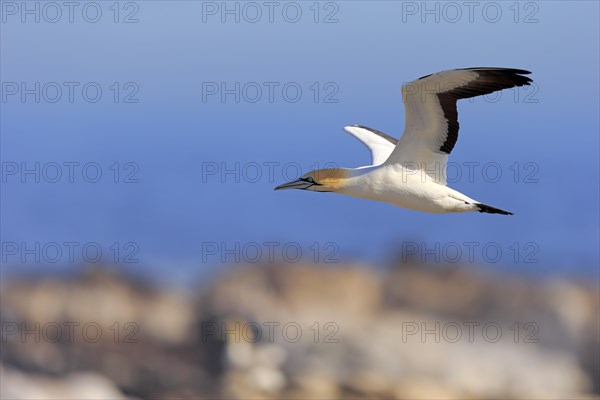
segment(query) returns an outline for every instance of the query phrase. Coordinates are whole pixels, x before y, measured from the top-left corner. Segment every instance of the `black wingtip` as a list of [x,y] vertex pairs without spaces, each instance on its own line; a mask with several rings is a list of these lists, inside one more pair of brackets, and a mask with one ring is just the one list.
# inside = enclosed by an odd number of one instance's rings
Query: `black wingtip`
[[515,68],[493,67],[472,67],[468,68],[459,68],[462,70],[485,70],[490,71],[507,73],[524,75],[531,74],[531,71],[520,69]]
[[466,70],[471,70],[478,71],[485,74],[489,74],[492,76],[504,77],[510,80],[512,80],[514,85],[517,86],[529,85],[533,80],[529,77],[522,75],[527,75],[532,73],[530,71],[526,70],[511,68],[504,68],[482,67],[478,67],[474,68],[466,68]]
[[[468,70],[479,71],[483,72],[484,71],[498,74],[509,75],[516,75],[523,79],[522,84],[526,85],[533,81],[530,78],[518,75],[526,75],[531,74],[531,71],[520,69],[514,68],[492,67],[471,67],[467,68],[459,68],[455,70]],[[435,74],[429,74],[420,77],[417,80],[423,79]]]
[[480,213],[500,214],[503,215],[514,215],[513,213],[506,211],[480,203],[478,203],[474,205],[476,205]]

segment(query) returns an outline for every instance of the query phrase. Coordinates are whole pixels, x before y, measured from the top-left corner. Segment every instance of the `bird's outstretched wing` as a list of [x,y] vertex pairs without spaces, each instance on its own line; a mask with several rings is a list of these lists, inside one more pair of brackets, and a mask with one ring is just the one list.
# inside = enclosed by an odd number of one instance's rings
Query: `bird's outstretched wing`
[[530,84],[531,79],[522,75],[531,73],[525,70],[505,68],[488,68],[484,67],[450,70],[428,75],[406,84],[401,88],[405,110],[405,127],[404,132],[386,163],[391,164],[397,163],[412,164],[425,171],[443,171],[443,174],[433,173],[431,178],[445,185],[445,171],[447,159],[457,141],[459,128],[456,100],[488,94],[500,90]]
[[368,147],[372,156],[372,165],[379,165],[386,161],[394,149],[398,141],[398,140],[381,132],[364,126],[356,125],[347,126],[343,129],[348,133],[352,135]]

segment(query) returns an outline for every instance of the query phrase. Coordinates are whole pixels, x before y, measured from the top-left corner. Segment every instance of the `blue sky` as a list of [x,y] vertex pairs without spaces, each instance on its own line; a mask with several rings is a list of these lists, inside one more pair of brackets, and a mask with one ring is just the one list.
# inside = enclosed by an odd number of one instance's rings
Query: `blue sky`
[[[460,5],[455,10],[442,3],[398,2],[275,3],[270,23],[268,8],[232,2],[226,4],[239,15],[223,12],[221,2],[143,1],[122,4],[117,13],[111,1],[74,9],[70,23],[68,9],[60,9],[61,16],[40,4],[39,15],[23,13],[20,2],[2,2],[1,76],[2,241],[13,243],[100,243],[105,253],[116,242],[121,260],[127,243],[134,243],[138,260],[156,266],[155,273],[185,276],[215,269],[220,257],[202,255],[212,242],[226,248],[251,243],[298,243],[306,253],[334,242],[338,257],[383,262],[400,250],[403,240],[439,248],[476,242],[479,250],[492,243],[505,254],[489,267],[531,272],[598,275],[599,165],[599,51],[598,4],[594,2],[481,2],[472,10]],[[345,125],[363,124],[399,137],[405,120],[399,86],[408,81],[439,70],[473,66],[515,67],[532,70],[535,87],[459,103],[460,137],[450,159],[462,176],[450,186],[491,205],[514,212],[513,218],[494,215],[430,215],[342,196],[291,191],[273,193],[272,188],[296,174],[330,163],[348,168],[369,163],[369,152],[341,130]],[[19,254],[3,258],[5,268],[18,263]],[[39,169],[41,176],[21,175],[21,168]],[[61,179],[52,183],[55,164],[60,165]],[[534,248],[536,263],[523,262]],[[99,169],[103,175],[93,184],[93,172]],[[476,260],[490,260],[478,250]],[[67,163],[75,174],[69,183]],[[52,268],[65,264],[64,255]]]

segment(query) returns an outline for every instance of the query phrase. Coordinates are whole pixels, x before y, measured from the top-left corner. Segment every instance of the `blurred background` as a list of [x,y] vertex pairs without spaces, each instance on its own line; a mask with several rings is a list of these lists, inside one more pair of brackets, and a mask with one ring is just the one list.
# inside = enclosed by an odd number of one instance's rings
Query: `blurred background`
[[[599,398],[599,282],[599,5],[594,2],[391,2],[385,1],[215,2],[187,1],[51,2],[1,0],[0,36],[1,395],[5,399],[226,398],[399,398]],[[431,215],[341,196],[293,191],[273,193],[273,187],[319,167],[358,167],[369,163],[369,151],[342,131],[344,125],[363,124],[399,137],[405,120],[399,86],[420,76],[446,69],[478,66],[512,67],[531,70],[535,85],[459,102],[461,133],[448,168],[448,185],[486,203],[516,213],[512,218],[493,215]]]

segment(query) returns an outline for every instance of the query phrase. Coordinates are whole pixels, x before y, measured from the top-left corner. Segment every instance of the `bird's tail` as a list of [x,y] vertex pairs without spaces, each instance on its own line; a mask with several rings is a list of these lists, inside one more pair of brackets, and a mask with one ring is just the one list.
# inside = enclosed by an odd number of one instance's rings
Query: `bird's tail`
[[513,215],[513,213],[506,211],[493,207],[481,203],[477,203],[473,205],[475,205],[480,213],[500,214],[503,215]]

